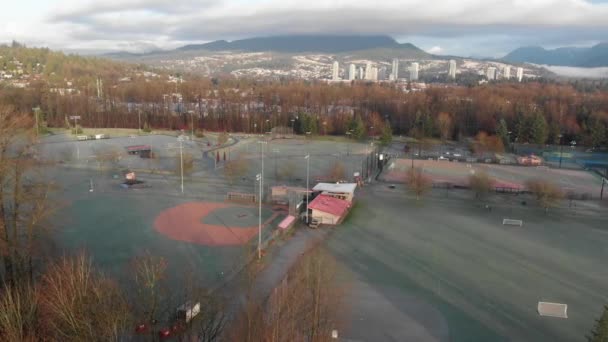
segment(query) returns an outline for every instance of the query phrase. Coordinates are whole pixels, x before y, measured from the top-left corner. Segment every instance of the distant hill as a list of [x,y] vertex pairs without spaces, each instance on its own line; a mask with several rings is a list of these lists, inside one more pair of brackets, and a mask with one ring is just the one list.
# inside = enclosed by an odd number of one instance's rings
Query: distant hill
[[204,44],[187,45],[177,49],[181,51],[203,50],[210,51],[228,51],[261,52],[301,53],[308,52],[331,53],[342,53],[352,51],[360,51],[372,49],[401,49],[419,53],[423,51],[409,43],[401,44],[388,36],[378,35],[374,36],[334,35],[293,35],[289,36],[260,37],[238,40],[230,42],[224,40],[220,40]]
[[506,55],[503,60],[516,63],[528,62],[530,63],[563,66],[588,67],[601,67],[608,66],[608,43],[601,43],[589,48],[560,48],[548,50],[537,46],[519,48]]

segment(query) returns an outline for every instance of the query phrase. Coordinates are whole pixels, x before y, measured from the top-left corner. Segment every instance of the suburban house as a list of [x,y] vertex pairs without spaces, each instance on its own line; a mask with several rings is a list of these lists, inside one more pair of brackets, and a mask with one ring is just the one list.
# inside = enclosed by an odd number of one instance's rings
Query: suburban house
[[315,192],[319,192],[323,195],[332,197],[344,200],[350,203],[353,201],[355,189],[356,189],[357,185],[356,183],[319,183],[312,189],[314,193]]
[[323,194],[320,194],[311,201],[308,206],[312,220],[316,221],[320,224],[335,225],[340,223],[346,216],[350,208],[352,203],[349,201],[332,196]]

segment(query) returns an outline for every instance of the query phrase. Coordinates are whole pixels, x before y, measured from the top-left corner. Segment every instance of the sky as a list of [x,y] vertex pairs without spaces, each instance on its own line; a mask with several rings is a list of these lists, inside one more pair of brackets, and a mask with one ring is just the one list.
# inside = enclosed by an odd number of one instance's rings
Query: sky
[[169,49],[192,43],[200,43],[220,39],[231,40],[250,37],[292,34],[388,34],[403,43],[410,42],[431,53],[464,56],[501,57],[518,47],[536,45],[551,48],[566,46],[590,46],[602,41],[608,41],[608,0],[331,0],[102,0],[8,0],[0,14],[0,42],[18,41],[29,45],[86,53],[117,51],[143,52],[153,49]]

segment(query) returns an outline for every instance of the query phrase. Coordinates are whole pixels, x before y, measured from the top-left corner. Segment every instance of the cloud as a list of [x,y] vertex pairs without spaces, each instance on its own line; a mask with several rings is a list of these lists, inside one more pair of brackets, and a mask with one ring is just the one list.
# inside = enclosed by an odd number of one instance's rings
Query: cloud
[[[600,40],[608,35],[608,4],[577,0],[464,0],[460,1],[386,0],[379,2],[368,0],[310,0],[306,2],[298,0],[169,0],[120,0],[88,1],[62,0],[67,5],[56,7],[61,9],[47,14],[46,26],[60,28],[61,35],[55,39],[66,44],[93,44],[97,42],[102,45],[147,43],[165,47],[173,42],[198,42],[219,39],[235,39],[262,35],[295,34],[388,34],[407,42],[412,37],[418,37],[431,50],[440,48],[436,53],[449,53],[467,49],[445,41],[448,37],[462,42],[475,41],[481,44],[483,37],[497,37],[502,49],[511,44],[528,45],[523,43],[562,44],[566,45]],[[496,42],[488,41],[484,44],[495,46]]]
[[427,53],[436,54],[441,54],[443,50],[440,46],[433,46],[433,47],[425,51],[429,52]]

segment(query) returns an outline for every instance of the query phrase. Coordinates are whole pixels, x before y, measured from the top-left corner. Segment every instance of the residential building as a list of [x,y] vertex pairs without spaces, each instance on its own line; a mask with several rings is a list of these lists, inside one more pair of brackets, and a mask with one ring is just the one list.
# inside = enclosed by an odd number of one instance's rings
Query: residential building
[[503,71],[503,78],[509,80],[511,76],[511,67],[507,65],[508,66],[504,66]]
[[385,67],[380,67],[382,68],[378,69],[377,78],[377,80],[386,80],[387,78],[387,68]]
[[456,61],[454,60],[450,60],[449,63],[449,69],[448,74],[449,78],[454,79],[456,78],[456,67],[457,69]]
[[332,72],[332,79],[333,81],[337,81],[340,79],[339,74],[339,63],[338,61],[334,61],[333,63]]
[[390,76],[389,78],[393,80],[397,80],[399,77],[399,60],[395,58],[394,60],[393,58],[392,65],[391,73],[392,79]]
[[350,64],[349,66],[348,79],[350,81],[355,80],[357,75],[355,74],[357,74],[356,70],[356,66],[354,64]]
[[372,64],[373,63],[369,62],[366,64],[365,73],[365,80],[372,80],[373,76]]
[[487,80],[495,80],[496,78],[496,68],[494,67],[488,67],[487,69],[486,76]]
[[522,82],[523,78],[523,69],[522,67],[518,67],[517,70],[517,74],[516,74],[518,82]]
[[365,73],[365,72],[363,67],[359,67],[358,70],[358,77],[356,77],[360,80],[364,79]]
[[415,62],[411,64],[410,69],[410,81],[413,81],[418,80],[419,76],[419,63]]

